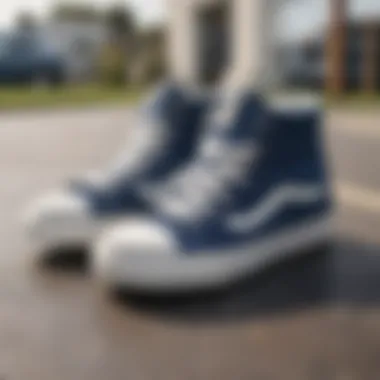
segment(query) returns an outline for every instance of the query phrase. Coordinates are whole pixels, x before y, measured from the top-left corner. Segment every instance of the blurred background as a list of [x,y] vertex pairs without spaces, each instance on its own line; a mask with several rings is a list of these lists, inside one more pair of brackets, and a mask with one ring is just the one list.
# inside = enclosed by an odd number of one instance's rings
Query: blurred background
[[[371,380],[379,378],[380,329],[380,0],[277,0],[275,20],[268,32],[273,34],[275,72],[280,88],[286,94],[312,92],[325,98],[325,141],[329,154],[336,200],[335,230],[336,240],[331,250],[284,263],[221,294],[201,295],[188,299],[148,299],[137,297],[107,297],[98,289],[84,263],[61,262],[38,268],[30,265],[31,248],[20,229],[20,215],[26,205],[42,193],[92,169],[101,167],[123,147],[133,124],[136,103],[151,86],[175,72],[194,84],[213,85],[222,78],[235,49],[233,35],[251,26],[242,15],[235,32],[231,30],[230,18],[233,6],[240,0],[156,0],[95,1],[14,0],[0,2],[0,342],[0,380],[26,379],[31,380],[121,380],[183,380],[256,380]],[[252,62],[249,47],[245,57]]]
[[[163,4],[156,2],[153,6],[148,2],[133,1],[129,2],[88,1],[59,2],[46,0],[47,1],[18,1],[2,5],[0,20],[1,29],[0,38],[0,77],[1,95],[0,108],[42,105],[66,103],[119,100],[126,100],[122,94],[126,89],[133,93],[133,89],[145,86],[163,77],[166,71],[165,56],[165,33]],[[31,93],[30,89],[40,89],[39,94]]]
[[[54,104],[125,100],[125,96],[134,96],[167,75],[173,63],[181,59],[182,71],[192,69],[193,80],[205,84],[211,84],[218,80],[228,65],[233,51],[232,26],[230,20],[232,3],[228,1],[187,1],[185,6],[178,6],[179,2],[156,0],[110,2],[106,0],[88,1],[20,0],[2,5],[0,20],[0,108],[39,106]],[[300,88],[337,95],[358,94],[374,94],[380,90],[379,60],[380,12],[377,2],[373,0],[315,0],[301,1],[294,0],[285,2],[276,10],[275,35],[276,60],[281,63],[276,68],[283,88]],[[31,88],[41,90],[38,94],[29,92]]]

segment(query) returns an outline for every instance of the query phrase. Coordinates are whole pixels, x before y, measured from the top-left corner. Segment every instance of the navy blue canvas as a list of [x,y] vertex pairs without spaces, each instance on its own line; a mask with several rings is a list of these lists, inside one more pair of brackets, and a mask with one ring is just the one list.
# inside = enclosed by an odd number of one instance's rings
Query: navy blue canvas
[[[163,180],[191,157],[197,144],[203,117],[208,103],[207,99],[199,97],[191,96],[178,86],[172,85],[163,86],[149,104],[141,110],[142,124],[144,119],[163,124],[167,134],[167,140],[164,148],[157,152],[153,158],[145,163],[138,172],[121,174],[111,185],[101,188],[86,181],[77,181],[70,183],[70,189],[86,199],[94,213],[102,216],[110,214],[122,214],[126,212],[143,212],[148,210],[147,203],[138,189]],[[143,124],[138,126],[138,128],[145,128]]]
[[[267,237],[278,231],[305,223],[326,214],[331,207],[330,194],[323,151],[321,114],[319,110],[289,111],[271,111],[260,98],[253,94],[245,94],[241,99],[232,121],[223,127],[216,125],[210,127],[210,135],[205,138],[222,140],[229,146],[245,146],[257,150],[257,156],[247,171],[243,182],[230,186],[228,197],[217,200],[210,199],[211,211],[196,218],[177,218],[169,214],[159,213],[158,217],[173,233],[185,253],[194,254],[212,251],[220,253],[226,250]],[[321,195],[310,201],[295,201],[278,208],[266,218],[242,230],[232,227],[230,221],[233,216],[251,210],[259,209],[271,193],[289,187],[301,188],[308,186],[320,189]]]

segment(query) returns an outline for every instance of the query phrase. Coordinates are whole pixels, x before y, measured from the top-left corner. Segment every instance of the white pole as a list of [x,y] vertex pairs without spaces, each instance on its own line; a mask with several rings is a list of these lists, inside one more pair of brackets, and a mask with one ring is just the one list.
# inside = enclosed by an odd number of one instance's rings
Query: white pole
[[275,24],[277,11],[284,2],[284,0],[233,0],[233,62],[232,75],[236,86],[243,85],[248,82],[255,87],[272,87],[277,80],[278,72],[276,69],[276,45]]
[[[277,10],[289,0],[229,0],[231,4],[232,13],[231,21],[232,43],[231,60],[232,64],[227,73],[226,82],[234,86],[240,86],[249,82],[255,87],[261,86],[270,87],[277,81],[279,70],[277,70],[275,52],[275,25]],[[169,69],[172,76],[188,84],[195,84],[199,78],[199,66],[198,45],[200,41],[198,40],[196,15],[200,6],[216,2],[219,0],[167,0],[169,18],[168,29],[168,57]]]
[[196,15],[194,11],[194,2],[187,0],[167,0],[168,12],[168,26],[167,31],[168,45],[168,63],[170,76],[186,84],[194,84],[198,76],[197,48],[196,33]]

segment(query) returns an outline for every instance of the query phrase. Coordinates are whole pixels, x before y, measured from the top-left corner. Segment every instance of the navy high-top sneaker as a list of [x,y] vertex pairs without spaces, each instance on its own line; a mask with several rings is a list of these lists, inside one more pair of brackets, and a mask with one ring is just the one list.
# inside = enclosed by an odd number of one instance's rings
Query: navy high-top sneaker
[[329,186],[326,175],[321,136],[321,110],[317,107],[273,108],[254,94],[245,92],[225,100],[212,118],[198,155],[167,189],[160,199],[154,216],[138,223],[119,224],[105,233],[96,244],[94,270],[107,284],[131,287],[148,291],[168,291],[191,290],[226,284],[281,258],[327,241],[331,232],[329,221],[331,206]]
[[109,168],[85,179],[71,182],[59,192],[44,196],[27,211],[26,220],[27,231],[36,244],[39,252],[45,252],[58,247],[68,248],[87,245],[107,223],[111,223],[114,218],[121,215],[140,214],[148,210],[147,200],[140,188],[148,188],[163,180],[187,161],[192,155],[200,133],[201,122],[208,100],[199,95],[185,90],[178,86],[170,84],[161,87],[144,105],[140,113],[140,122],[132,132],[133,136],[125,151]]

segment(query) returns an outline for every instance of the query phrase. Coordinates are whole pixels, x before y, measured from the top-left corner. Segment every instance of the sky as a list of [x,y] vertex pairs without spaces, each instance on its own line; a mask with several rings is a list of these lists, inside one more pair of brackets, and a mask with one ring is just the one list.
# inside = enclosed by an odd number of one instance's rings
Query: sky
[[[294,39],[312,33],[320,28],[327,19],[328,9],[328,0],[293,0],[291,5],[287,6],[281,16],[280,23],[281,34],[286,36],[290,39]],[[16,15],[21,11],[29,11],[41,17],[49,13],[49,9],[61,0],[5,0],[0,2],[0,28],[5,28],[11,25]],[[166,15],[165,0],[115,0],[119,3],[124,1],[129,4],[136,13],[139,19],[143,25],[154,23],[165,19]],[[376,15],[380,17],[380,0],[350,0],[350,13],[355,17],[365,17],[371,15]],[[62,0],[66,3],[67,1],[94,4],[103,7],[116,2],[113,0]]]
[[[288,6],[282,17],[282,27],[284,33],[294,39],[300,36],[317,31],[325,24],[328,19],[329,5],[329,0],[293,0],[291,5]],[[355,18],[380,17],[380,0],[348,0],[350,17]]]
[[94,4],[100,7],[104,7],[108,5],[117,4],[124,2],[129,4],[136,12],[140,21],[144,24],[154,23],[165,18],[165,8],[164,4],[165,0],[120,0],[116,1],[110,0],[41,0],[14,0],[2,1],[0,0],[0,28],[6,28],[12,25],[12,23],[16,15],[21,11],[27,11],[43,18],[56,3],[83,3]]

